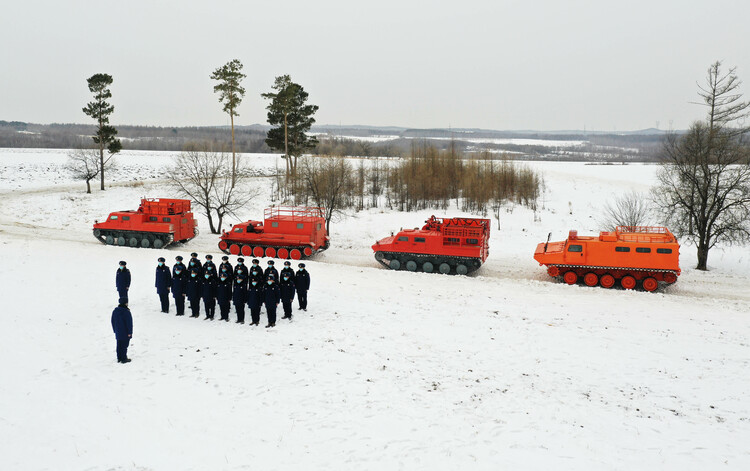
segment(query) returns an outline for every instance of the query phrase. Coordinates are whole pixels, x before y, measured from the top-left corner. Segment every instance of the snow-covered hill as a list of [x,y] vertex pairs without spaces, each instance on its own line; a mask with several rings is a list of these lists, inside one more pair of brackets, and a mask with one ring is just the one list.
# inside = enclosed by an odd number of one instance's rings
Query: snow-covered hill
[[[550,280],[532,257],[534,246],[551,232],[559,240],[573,227],[583,233],[598,231],[598,213],[607,199],[631,189],[644,190],[653,183],[656,167],[647,165],[603,166],[548,162],[531,164],[543,171],[548,191],[536,221],[532,212],[518,206],[493,223],[490,260],[471,277],[459,277],[388,271],[377,265],[368,246],[394,229],[418,226],[431,212],[406,214],[373,208],[333,222],[331,248],[307,264],[312,277],[309,310],[271,330],[160,314],[153,276],[156,257],[219,252],[201,217],[202,235],[187,244],[157,251],[103,246],[91,236],[91,224],[113,210],[136,208],[140,196],[171,197],[159,180],[170,155],[151,152],[124,152],[111,188],[88,195],[62,172],[66,151],[0,150],[0,282],[3,322],[0,334],[0,449],[4,469],[239,469],[748,469],[750,465],[750,377],[750,300],[747,247],[714,249],[709,257],[710,273],[696,272],[694,248],[682,246],[682,275],[676,285],[656,293],[567,286]],[[130,299],[135,326],[128,365],[117,365],[109,317],[118,297],[113,284],[118,260],[127,260],[134,279]],[[268,180],[259,177],[257,184],[267,188],[242,217],[259,217],[269,200]],[[245,155],[256,167],[273,168],[276,157]]]

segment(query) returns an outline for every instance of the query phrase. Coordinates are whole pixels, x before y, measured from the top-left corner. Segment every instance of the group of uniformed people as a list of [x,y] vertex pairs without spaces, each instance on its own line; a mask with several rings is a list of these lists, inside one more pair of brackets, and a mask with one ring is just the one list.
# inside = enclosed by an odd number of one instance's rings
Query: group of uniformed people
[[222,261],[218,267],[214,264],[212,254],[205,255],[205,262],[199,261],[197,253],[192,253],[187,265],[183,261],[183,256],[175,257],[176,262],[171,270],[166,266],[164,257],[159,257],[156,269],[155,286],[160,298],[162,312],[169,312],[169,292],[173,296],[177,311],[176,316],[185,315],[185,301],[188,301],[191,317],[200,318],[201,300],[203,302],[206,320],[213,320],[217,303],[219,308],[220,320],[229,321],[230,310],[232,303],[235,308],[238,323],[245,324],[245,305],[250,309],[251,325],[259,325],[261,309],[265,305],[268,321],[267,328],[275,326],[277,306],[281,303],[283,307],[283,319],[292,319],[292,303],[297,296],[299,309],[306,311],[310,277],[303,263],[299,263],[296,273],[291,267],[291,261],[285,261],[280,274],[275,267],[273,259],[268,261],[265,270],[261,267],[258,259],[253,259],[250,267],[246,266],[242,257],[237,258],[237,266],[232,266],[228,256],[223,256]]

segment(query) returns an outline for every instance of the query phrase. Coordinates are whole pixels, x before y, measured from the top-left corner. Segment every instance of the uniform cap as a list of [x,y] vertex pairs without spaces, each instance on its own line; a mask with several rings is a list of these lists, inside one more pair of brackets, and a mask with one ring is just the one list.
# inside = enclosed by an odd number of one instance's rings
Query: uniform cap
[[286,266],[290,266],[291,264],[291,262],[287,261],[285,261],[284,264]]
[[212,259],[212,255],[211,254],[207,254],[205,257],[205,258],[210,260]]
[[192,258],[193,257],[197,257],[198,255],[198,254],[194,252],[190,254]]
[[253,258],[252,263],[259,263],[259,260],[258,259],[254,259]]
[[222,256],[222,260],[224,261],[228,261],[229,257],[228,259],[228,256],[224,255],[226,256]]
[[126,265],[126,261],[121,261],[120,260],[119,265]]
[[303,268],[305,267],[305,263],[300,263],[299,262],[298,267]]
[[274,261],[272,260],[270,260],[266,263],[269,265],[274,265]]
[[176,261],[181,262],[183,259],[183,257],[178,255],[178,256],[175,257],[175,259]]
[[165,262],[165,258],[163,257],[159,257],[158,260],[158,262]]
[[236,260],[238,260],[238,262],[244,262],[244,258],[242,257],[240,257]]

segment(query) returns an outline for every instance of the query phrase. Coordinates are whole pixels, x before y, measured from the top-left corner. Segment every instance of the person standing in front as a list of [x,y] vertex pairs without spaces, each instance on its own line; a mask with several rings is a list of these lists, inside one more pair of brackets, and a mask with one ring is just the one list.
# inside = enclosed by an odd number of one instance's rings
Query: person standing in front
[[183,316],[185,309],[185,300],[187,284],[187,276],[183,267],[185,266],[174,265],[171,289],[176,308],[176,316]]
[[206,316],[203,320],[214,320],[216,299],[216,291],[217,279],[207,270],[204,274],[204,278],[202,281],[202,296],[204,303],[204,307],[206,311]]
[[288,272],[282,274],[282,278],[279,285],[280,293],[284,314],[282,318],[291,320],[292,316],[292,304],[295,294],[295,285]]
[[116,288],[118,292],[119,298],[124,298],[128,303],[128,295],[129,287],[131,283],[131,276],[130,272],[126,266],[126,261],[120,261],[118,270],[116,274]]
[[251,312],[251,325],[259,325],[261,307],[264,300],[263,297],[264,291],[262,282],[258,279],[252,278],[249,284],[247,292],[247,304]]
[[268,324],[266,328],[274,327],[276,320],[276,310],[281,298],[279,288],[275,282],[274,276],[272,274],[268,276],[267,282],[267,286],[264,287],[263,297],[268,319]]
[[162,257],[158,257],[158,264],[156,268],[155,281],[155,286],[161,302],[161,313],[169,313],[169,293],[171,288],[172,280],[170,269],[165,264],[165,259]]
[[200,317],[200,302],[202,294],[202,281],[200,277],[199,269],[196,268],[191,270],[188,278],[187,279],[186,292],[187,298],[190,304],[191,313],[191,317],[196,318]]
[[116,337],[117,344],[116,351],[118,363],[127,363],[131,361],[127,356],[127,351],[133,332],[133,322],[132,315],[128,307],[127,299],[121,298],[118,306],[113,311],[111,319],[111,323]]
[[305,263],[299,263],[298,265],[299,269],[295,276],[295,284],[297,292],[297,296],[300,310],[306,311],[307,303],[307,293],[309,289],[310,285],[310,276],[305,267]]
[[216,288],[216,297],[220,310],[220,320],[229,322],[229,315],[232,298],[232,294],[233,288],[231,280],[226,272],[220,273]]
[[244,276],[239,276],[233,284],[232,295],[232,300],[236,310],[237,318],[236,323],[244,324],[245,318],[245,304],[247,300],[246,280],[245,280]]

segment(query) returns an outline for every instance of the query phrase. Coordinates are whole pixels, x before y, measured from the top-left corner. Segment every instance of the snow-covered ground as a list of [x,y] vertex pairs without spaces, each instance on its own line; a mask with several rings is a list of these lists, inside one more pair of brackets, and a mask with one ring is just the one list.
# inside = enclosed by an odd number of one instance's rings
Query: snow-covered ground
[[[0,244],[3,327],[0,331],[0,448],[4,469],[545,469],[750,469],[750,339],[750,258],[746,247],[713,249],[708,272],[695,271],[695,248],[682,246],[682,275],[675,285],[657,293],[568,286],[549,279],[531,255],[550,230],[558,241],[572,228],[582,234],[597,231],[601,206],[610,198],[631,190],[645,191],[655,180],[655,165],[591,165],[549,162],[528,163],[544,173],[547,192],[537,217],[525,207],[508,208],[492,225],[491,258],[473,276],[459,277],[389,271],[376,264],[369,246],[392,230],[420,225],[431,211],[408,214],[375,208],[332,222],[332,248],[307,263],[312,279],[309,310],[271,330],[160,314],[152,277],[157,256],[220,253],[203,217],[199,217],[202,235],[185,245],[157,251],[103,246],[91,236],[91,224],[111,211],[137,207],[139,197],[173,197],[160,180],[169,153],[124,151],[108,191],[85,195],[85,185],[64,175],[65,151],[0,149]],[[134,279],[130,297],[135,326],[128,365],[116,364],[109,317],[117,299],[113,280],[118,260],[127,260]],[[259,218],[270,197],[269,179],[257,178],[257,185],[266,189],[241,217]],[[274,168],[275,155],[244,155],[255,167]],[[444,215],[462,215],[452,208]]]

